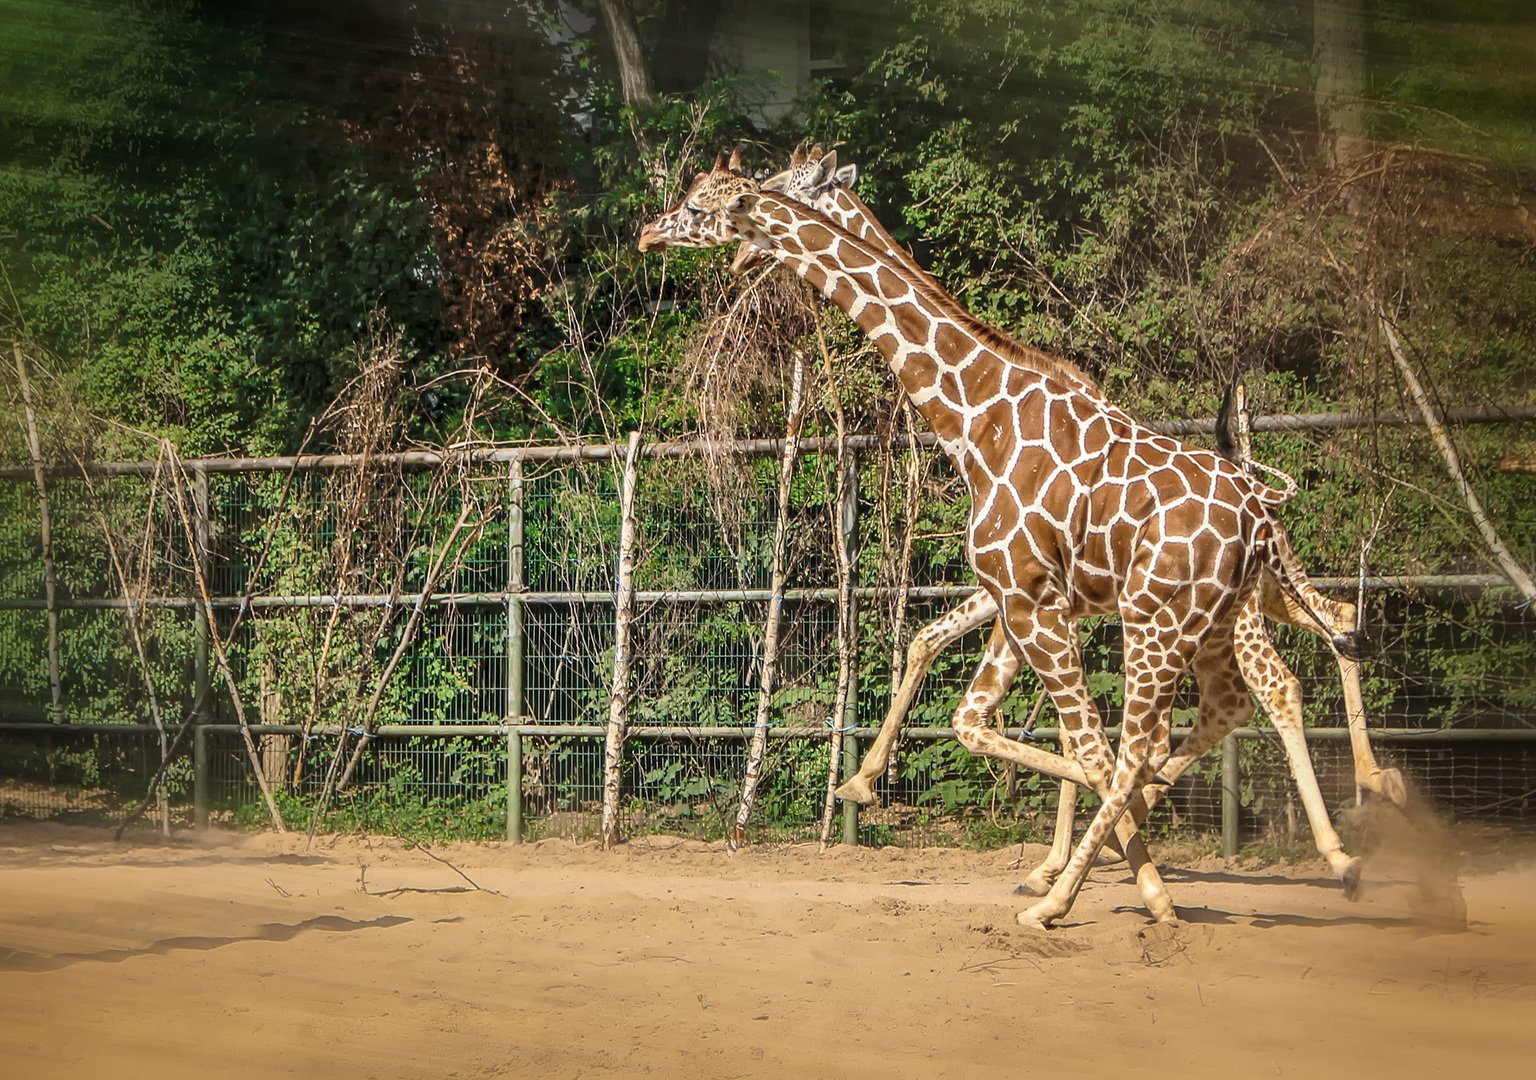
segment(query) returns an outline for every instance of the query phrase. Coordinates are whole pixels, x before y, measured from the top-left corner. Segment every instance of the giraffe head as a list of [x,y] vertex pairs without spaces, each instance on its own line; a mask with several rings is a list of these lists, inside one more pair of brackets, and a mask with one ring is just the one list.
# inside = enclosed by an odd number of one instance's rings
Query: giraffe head
[[[760,190],[777,193],[810,207],[841,223],[841,208],[838,201],[838,189],[851,189],[857,178],[857,166],[853,164],[838,167],[836,150],[828,151],[818,144],[809,148],[802,142],[793,150],[789,167],[763,181]],[[738,250],[729,270],[734,275],[739,275],[754,266],[764,258],[762,250],[753,245],[744,243]]]
[[730,213],[744,195],[756,193],[759,189],[755,180],[741,173],[741,152],[739,147],[728,156],[721,151],[710,170],[697,174],[678,205],[645,226],[639,235],[638,246],[642,252],[663,249],[669,246],[696,247],[716,247],[743,239]]
[[827,151],[819,144],[809,148],[802,142],[792,153],[790,167],[764,180],[761,186],[763,190],[776,192],[825,212],[830,206],[834,186],[852,188],[857,178],[857,166],[853,164],[838,167],[836,150]]

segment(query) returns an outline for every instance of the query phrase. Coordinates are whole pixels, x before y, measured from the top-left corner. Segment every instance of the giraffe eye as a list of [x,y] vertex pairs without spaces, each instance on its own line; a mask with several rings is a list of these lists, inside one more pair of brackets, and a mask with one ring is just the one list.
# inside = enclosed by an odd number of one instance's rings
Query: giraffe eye
[[690,203],[685,205],[685,209],[691,214],[695,216],[700,216],[703,212],[702,208],[699,207]]

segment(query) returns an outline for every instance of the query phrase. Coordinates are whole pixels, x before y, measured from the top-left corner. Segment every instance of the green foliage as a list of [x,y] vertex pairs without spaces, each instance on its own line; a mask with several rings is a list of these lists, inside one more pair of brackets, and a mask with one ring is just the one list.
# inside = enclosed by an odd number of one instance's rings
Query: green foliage
[[[408,790],[370,790],[333,805],[320,820],[320,831],[394,836],[411,841],[490,840],[506,838],[506,795],[475,798],[453,795],[424,799]],[[289,828],[296,831],[310,829],[317,810],[314,800],[277,793],[278,808]],[[270,822],[264,805],[258,800],[239,803],[233,810],[233,821],[241,827],[260,828]]]
[[[1350,196],[1307,131],[1317,127],[1309,4],[1256,0],[1073,0],[1044,4],[904,0],[845,43],[846,68],[772,123],[752,108],[760,81],[737,76],[630,111],[588,48],[552,49],[512,8],[469,28],[454,11],[365,12],[377,40],[341,59],[321,32],[295,43],[286,5],[222,12],[184,0],[58,4],[0,0],[0,335],[30,344],[51,409],[48,456],[144,456],[163,437],[185,453],[294,451],[315,413],[358,371],[357,349],[376,322],[401,335],[404,429],[437,440],[695,435],[701,407],[689,374],[705,329],[740,297],[719,251],[640,255],[633,237],[721,147],[744,142],[765,167],[805,135],[839,143],[877,214],[977,314],[1081,364],[1124,406],[1148,419],[1209,413],[1228,377],[1242,372],[1258,413],[1403,406],[1362,297],[1370,287],[1391,309],[1425,378],[1447,403],[1509,402],[1529,396],[1536,286],[1524,209],[1535,163],[1528,5],[1502,0],[1469,14],[1440,0],[1384,0],[1370,8],[1367,123],[1376,188]],[[1372,571],[1482,571],[1481,547],[1422,433],[1383,428],[1320,438],[1261,434],[1255,451],[1302,483],[1283,517],[1309,567],[1349,573],[1368,538]],[[1371,622],[1396,629],[1366,688],[1371,708],[1406,724],[1524,723],[1532,707],[1530,636],[1496,594],[1475,601],[1378,601]],[[373,590],[418,587],[456,506],[415,489],[399,521],[351,521],[340,499],[309,491],[278,512],[281,478],[252,484],[249,509],[215,485],[219,592],[238,595],[267,553],[260,590],[290,595],[338,589],[337,541],[355,529]],[[638,583],[644,589],[764,587],[772,537],[774,462],[760,461],[722,487],[691,464],[647,463]],[[248,618],[230,650],[243,699],[277,691],[286,717],[355,723],[402,631],[400,611],[351,612],[335,634],[323,609]],[[636,724],[750,723],[764,605],[745,602],[643,621]],[[506,632],[491,609],[430,620],[383,694],[377,720],[498,718]],[[613,469],[530,474],[525,563],[532,588],[611,589],[619,513]],[[496,834],[495,750],[450,746],[441,773],[381,758],[375,788],[333,810],[332,826]],[[893,537],[911,525],[915,583],[964,581],[965,499],[945,466],[925,476],[913,523],[872,456],[862,462],[864,509],[856,579],[888,584]],[[947,742],[906,751],[901,768],[926,814],[963,815],[974,835],[1001,839],[1048,804],[1037,777],[1017,781]],[[65,618],[66,694],[75,719],[145,718],[138,657],[120,612],[92,611]],[[590,721],[605,710],[610,632],[574,615],[529,660],[551,718]],[[843,320],[822,323],[838,385],[815,385],[809,434],[826,433],[834,400],[857,433],[891,431],[891,381]],[[637,756],[630,779],[646,795],[632,813],[718,835],[726,827],[735,774]],[[794,608],[774,720],[818,724],[831,712],[834,680],[824,608]],[[1518,553],[1536,552],[1531,476],[1498,471],[1509,427],[1455,433],[1478,490]],[[793,479],[792,579],[804,585],[831,582],[829,462],[803,460]],[[71,492],[55,517],[62,586],[74,596],[116,596],[88,499]],[[779,757],[758,818],[769,831],[818,812],[826,747],[796,743]],[[150,672],[169,718],[186,714],[196,629],[183,614],[143,616]],[[0,489],[0,595],[38,596],[36,502],[23,486]],[[41,614],[0,611],[0,686],[33,701],[48,693]],[[587,751],[561,747],[542,755],[541,810],[587,813],[596,767]],[[859,720],[872,722],[889,696],[889,615],[860,609]],[[911,722],[945,727],[980,644],[971,640],[941,656]],[[505,585],[505,525],[489,525],[445,588],[493,591]],[[782,372],[770,370],[732,405],[741,434],[783,433]],[[1106,720],[1119,707],[1118,644],[1110,627],[1087,627],[1084,662]],[[1337,714],[1326,653],[1286,637],[1315,722]],[[110,529],[136,537],[132,494],[96,494]],[[155,564],[176,563],[178,520],[159,521]],[[1025,723],[1037,688],[1025,677],[1001,720]],[[479,64],[478,39],[516,46],[511,67]],[[357,9],[308,13],[343,40]],[[467,368],[515,385],[481,400]],[[186,595],[184,564],[147,584]],[[441,805],[420,793],[435,783],[473,791]],[[54,763],[94,784],[97,757]],[[1408,674],[1435,681],[1433,700],[1404,691]],[[495,240],[518,256],[474,262]]]

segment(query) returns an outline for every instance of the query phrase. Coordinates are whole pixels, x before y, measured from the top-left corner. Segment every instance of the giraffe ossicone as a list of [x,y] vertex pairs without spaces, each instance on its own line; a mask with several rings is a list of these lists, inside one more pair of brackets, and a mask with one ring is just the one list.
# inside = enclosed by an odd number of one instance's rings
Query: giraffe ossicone
[[[1267,569],[1287,603],[1307,610],[1307,583],[1281,524],[1269,514],[1275,493],[1225,459],[1150,431],[1064,374],[1068,364],[1042,354],[1035,370],[998,354],[996,340],[890,253],[864,242],[816,210],[762,188],[725,161],[695,178],[679,205],[643,228],[639,246],[751,244],[798,273],[852,318],[880,352],[966,483],[971,496],[967,557],[999,612],[985,655],[952,723],[967,748],[1094,787],[1103,801],[1049,892],[1018,916],[1023,924],[1045,927],[1068,912],[1093,861],[1112,832],[1125,843],[1144,903],[1155,920],[1177,915],[1127,813],[1153,775],[1154,757],[1169,741],[1173,693],[1186,672],[1198,681],[1203,730],[1245,725],[1253,708],[1232,644],[1239,610]],[[1125,658],[1124,724],[1117,754],[1110,754],[1084,686],[1075,624],[1085,616],[1112,613],[1121,619]],[[1055,701],[1074,762],[1010,739],[991,728],[990,719],[1026,659]]]

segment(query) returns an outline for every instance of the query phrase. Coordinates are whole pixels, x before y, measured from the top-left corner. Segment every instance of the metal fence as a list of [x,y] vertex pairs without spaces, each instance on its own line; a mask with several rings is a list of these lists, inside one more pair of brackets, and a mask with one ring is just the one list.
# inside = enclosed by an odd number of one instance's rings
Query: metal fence
[[[167,740],[188,723],[180,754],[164,775],[164,813],[177,822],[262,821],[255,774],[262,772],[292,822],[324,810],[330,826],[523,838],[594,833],[602,785],[604,722],[612,673],[620,447],[584,446],[342,459],[120,463],[51,471],[47,479],[55,601],[47,603],[37,490],[28,471],[0,469],[0,815],[118,819],[145,796]],[[626,830],[721,835],[735,812],[756,699],[774,517],[774,442],[730,446],[651,445],[640,460],[636,648],[624,768]],[[1528,823],[1536,812],[1536,634],[1499,578],[1474,574],[1371,579],[1368,610],[1377,652],[1366,670],[1374,738],[1442,805],[1459,816]],[[807,439],[797,466],[783,640],[757,835],[802,839],[813,831],[824,801],[830,739],[843,739],[845,767],[879,723],[889,699],[892,655],[909,631],[969,592],[957,538],[928,520],[900,587],[881,560],[892,526],[871,454],[858,493],[858,680],[847,717],[831,717],[837,671],[833,545],[839,529],[829,443]],[[1053,785],[970,756],[954,741],[947,720],[981,650],[979,634],[956,644],[932,671],[879,809],[842,810],[842,838],[878,842],[982,841],[1041,833],[1055,805]],[[1177,787],[1153,827],[1213,831],[1235,815],[1246,838],[1285,840],[1304,830],[1278,744],[1261,721],[1223,765],[1217,755]],[[1323,646],[1303,633],[1279,631],[1280,649],[1304,683],[1319,777],[1334,805],[1354,798],[1335,669]],[[1111,619],[1085,626],[1085,651],[1106,723],[1117,722],[1118,629]],[[432,563],[457,509],[479,499],[478,527],[431,589]],[[345,757],[361,735],[363,752],[348,790],[323,800],[338,749]],[[1001,718],[1015,729],[1029,716],[1036,686],[1026,672]],[[363,698],[379,699],[366,733],[354,721]],[[1322,577],[1320,585],[1356,590],[1356,576]],[[336,479],[364,470],[370,483],[340,488]],[[928,493],[957,500],[940,475]],[[186,477],[180,505],[165,476]],[[344,540],[357,557],[343,566],[335,553]]]

